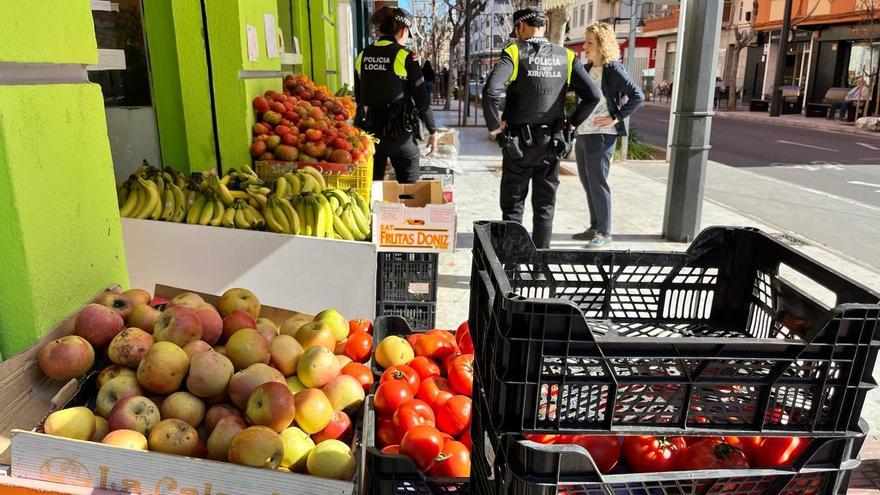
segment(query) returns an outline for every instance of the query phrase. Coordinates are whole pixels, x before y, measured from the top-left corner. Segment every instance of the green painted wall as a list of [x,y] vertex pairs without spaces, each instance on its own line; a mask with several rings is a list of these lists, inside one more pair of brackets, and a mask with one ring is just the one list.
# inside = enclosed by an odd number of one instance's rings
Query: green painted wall
[[94,64],[98,61],[94,30],[89,0],[44,0],[36,1],[0,0],[0,61],[28,63],[71,63]]
[[309,0],[311,27],[311,43],[313,66],[312,78],[319,84],[326,84],[332,93],[339,88],[337,40],[337,32],[335,24],[337,19],[337,11],[335,0]]
[[293,33],[298,38],[303,59],[303,63],[301,67],[302,71],[311,76],[312,72],[312,67],[310,25],[308,0],[285,0],[292,3],[293,7],[292,27]]
[[111,157],[100,86],[90,84],[0,86],[0,192],[0,264],[4,273],[0,278],[0,350],[7,357],[24,350],[55,324],[104,287],[113,283],[128,284]]
[[144,19],[150,56],[154,97],[163,160],[164,164],[184,172],[203,171],[215,168],[217,164],[213,130],[201,6],[200,0],[144,0]]
[[[224,0],[207,3],[208,32],[211,49],[211,62],[222,166],[226,169],[250,162],[249,148],[251,140],[251,126],[254,120],[254,114],[250,103],[253,97],[269,89],[281,92],[281,78],[274,76],[257,79],[242,79],[239,71],[280,71],[280,58],[267,59],[264,20],[263,13],[269,13],[277,17],[277,0]],[[255,62],[248,60],[247,43],[247,24],[256,27],[259,50],[259,60]]]

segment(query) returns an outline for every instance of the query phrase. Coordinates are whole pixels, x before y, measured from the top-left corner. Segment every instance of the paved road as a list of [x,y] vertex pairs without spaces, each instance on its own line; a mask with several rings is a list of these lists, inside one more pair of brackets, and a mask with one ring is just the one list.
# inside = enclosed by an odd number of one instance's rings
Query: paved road
[[[738,168],[746,168],[755,173],[810,189],[875,206],[880,206],[880,138],[868,136],[840,133],[716,117],[712,123],[710,160]],[[633,125],[644,141],[654,145],[665,146],[667,140],[669,107],[645,106],[632,117]]]

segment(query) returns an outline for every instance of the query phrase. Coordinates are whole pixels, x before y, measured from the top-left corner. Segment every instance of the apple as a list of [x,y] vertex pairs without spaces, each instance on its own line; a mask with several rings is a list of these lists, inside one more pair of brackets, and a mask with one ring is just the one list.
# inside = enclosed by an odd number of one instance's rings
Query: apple
[[207,458],[222,461],[228,461],[228,454],[229,448],[234,438],[248,426],[242,417],[238,416],[227,416],[219,420],[209,437],[207,444]]
[[227,340],[231,338],[237,331],[245,328],[256,329],[257,325],[255,318],[248,313],[242,310],[236,310],[228,315],[222,320],[223,324],[222,337]]
[[271,343],[275,337],[279,335],[278,329],[272,324],[267,323],[263,322],[256,322],[256,329],[258,332],[266,341]]
[[340,410],[350,414],[356,413],[361,407],[365,398],[365,393],[361,384],[357,379],[349,375],[339,375],[324,386],[322,390],[325,394],[335,410]]
[[226,346],[224,345],[215,345],[214,348],[215,352],[219,352],[218,353],[223,355],[226,356]]
[[95,354],[91,343],[84,338],[76,335],[69,335],[47,342],[40,350],[38,356],[38,364],[45,375],[54,380],[61,380],[66,381],[80,376],[86,373],[94,365]]
[[171,342],[181,347],[192,341],[200,340],[203,332],[200,319],[194,309],[183,306],[175,306],[169,308],[162,312],[155,324],[153,334],[157,342],[164,341]]
[[148,291],[142,289],[132,288],[121,293],[125,296],[128,297],[135,306],[140,305],[146,305],[151,301],[152,297]]
[[296,334],[295,338],[301,345],[304,350],[317,345],[321,346],[327,349],[332,353],[335,349],[337,343],[332,330],[326,323],[320,322],[309,322],[300,327]]
[[236,310],[242,310],[251,314],[254,318],[258,318],[261,306],[259,300],[253,293],[246,289],[238,288],[233,288],[224,292],[220,299],[217,308],[220,314],[224,318]]
[[93,412],[85,407],[80,406],[59,410],[54,412],[49,415],[44,422],[43,428],[46,434],[61,437],[82,440],[89,440],[94,433],[96,425]]
[[104,418],[96,415],[94,416],[95,422],[95,429],[90,441],[99,442],[108,434],[109,430],[109,422]]
[[280,334],[288,335],[292,337],[296,337],[297,331],[304,325],[311,322],[314,319],[310,316],[302,313],[298,313],[284,321],[280,329]]
[[340,369],[344,368],[345,366],[353,362],[352,359],[347,356],[343,354],[336,354],[336,357],[339,363],[340,367]]
[[223,332],[223,320],[215,308],[211,305],[206,303],[196,308],[195,310],[202,326],[202,340],[211,345],[218,342]]
[[109,381],[103,386],[99,390],[97,394],[95,412],[100,416],[107,418],[118,400],[128,397],[142,395],[143,391],[137,379],[130,376],[119,376]]
[[308,388],[299,392],[294,396],[295,410],[295,419],[298,426],[304,431],[309,434],[314,434],[324,429],[332,419],[333,411],[332,405],[325,395],[320,389]]
[[348,415],[344,412],[337,410],[333,412],[330,423],[321,431],[312,435],[315,445],[327,440],[338,440],[347,443],[350,441],[353,432],[351,420]]
[[152,334],[155,326],[155,324],[162,312],[146,304],[140,304],[134,306],[127,320],[129,326],[139,328],[151,334]]
[[121,293],[109,292],[105,292],[95,300],[95,303],[100,304],[109,308],[118,314],[124,319],[127,319],[133,308],[133,302],[129,297]]
[[216,352],[210,350],[193,355],[191,360],[187,382],[187,389],[198,397],[205,398],[214,397],[221,394],[226,390],[234,371],[232,362],[226,357]]
[[150,431],[148,439],[149,449],[158,452],[187,456],[193,455],[198,449],[199,438],[195,428],[184,421],[177,419],[165,419],[154,426]]
[[270,326],[276,330],[276,334],[279,333],[279,328],[277,324],[271,319],[266,317],[261,317],[256,319],[256,323],[258,324],[263,323],[269,326]]
[[315,316],[314,321],[326,323],[330,327],[333,332],[336,342],[340,342],[346,339],[349,333],[349,320],[347,319],[334,309],[329,309],[322,311]]
[[154,337],[149,333],[141,329],[133,327],[129,327],[116,335],[110,343],[108,349],[108,356],[112,362],[118,365],[132,368],[136,368],[149,349],[154,343]]
[[201,424],[204,417],[206,408],[204,402],[199,398],[188,392],[182,391],[178,391],[165,398],[160,409],[160,414],[163,419],[179,419],[185,421],[196,429]]
[[97,381],[97,385],[99,389],[110,380],[121,375],[126,375],[137,378],[135,370],[114,364],[106,367],[98,374]]
[[76,317],[74,335],[82,337],[90,343],[93,347],[98,348],[106,346],[124,327],[124,320],[119,314],[110,308],[100,304],[92,303],[86,305]]
[[228,453],[229,462],[246,466],[276,469],[279,465],[284,455],[284,445],[279,434],[269,428],[261,426],[251,426],[240,432],[231,442]]
[[283,375],[277,370],[263,363],[258,363],[234,374],[229,382],[228,389],[228,393],[231,400],[238,408],[244,409],[250,396],[256,388],[265,383],[272,382],[286,383]]
[[196,340],[186,343],[182,348],[187,355],[192,359],[194,355],[203,352],[212,351],[213,349],[209,344],[204,341],[200,340]]
[[203,440],[200,436],[197,447],[195,451],[191,456],[192,457],[204,459],[207,458],[208,451],[207,448],[206,440]]
[[316,345],[306,349],[300,358],[297,363],[297,375],[302,383],[307,387],[314,388],[321,388],[339,375],[341,370],[340,363],[332,352],[321,346]]
[[145,435],[161,420],[159,407],[151,400],[143,396],[130,396],[122,399],[118,401],[111,411],[108,417],[108,426],[111,432],[120,429],[128,429],[137,431]]
[[315,443],[310,436],[299,428],[295,427],[290,427],[282,431],[280,435],[284,445],[284,455],[280,464],[281,467],[286,468],[292,471],[303,471],[305,468],[309,452],[315,447]]
[[344,480],[351,480],[355,473],[356,463],[350,448],[345,444],[337,440],[326,440],[316,445],[309,454],[307,461],[307,470],[310,475],[333,479]]
[[268,363],[270,358],[269,343],[255,330],[250,328],[246,328],[238,331],[229,339],[226,345],[226,355],[233,364],[236,370],[244,369],[256,363]]
[[252,425],[266,426],[279,433],[290,426],[295,417],[295,408],[294,397],[285,383],[269,382],[258,386],[251,395],[246,406],[245,417]]
[[182,306],[194,309],[206,303],[200,295],[192,292],[184,292],[175,296],[168,301],[167,307]]
[[137,431],[125,429],[119,429],[111,432],[106,435],[100,443],[135,450],[148,450],[148,442],[146,437],[141,433]]
[[170,342],[156,342],[148,351],[138,366],[137,375],[138,380],[145,390],[158,394],[169,394],[179,389],[189,370],[190,360],[186,353],[178,346]]
[[203,426],[208,434],[212,433],[219,421],[226,417],[231,416],[243,417],[238,408],[231,404],[226,404],[224,403],[211,406],[207,411],[204,419]]
[[302,383],[295,375],[286,378],[286,383],[288,387],[293,394],[296,394],[301,391],[307,388]]
[[296,366],[299,359],[303,352],[303,349],[299,342],[289,335],[279,335],[270,342],[270,363],[285,376],[290,376],[296,373]]

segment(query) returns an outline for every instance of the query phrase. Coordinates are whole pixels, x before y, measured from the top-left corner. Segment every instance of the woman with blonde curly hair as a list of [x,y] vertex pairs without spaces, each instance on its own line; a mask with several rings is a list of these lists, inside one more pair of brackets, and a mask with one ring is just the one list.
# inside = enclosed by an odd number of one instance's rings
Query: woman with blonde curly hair
[[598,248],[611,242],[611,194],[607,179],[617,137],[626,135],[626,128],[623,121],[639,107],[644,99],[643,91],[630,79],[619,60],[620,52],[614,29],[606,23],[598,23],[587,27],[584,48],[588,63],[584,66],[597,87],[601,89],[600,101],[590,116],[577,129],[576,154],[579,176],[586,193],[590,217],[590,225],[587,231],[573,235],[574,239],[588,241],[587,248]]

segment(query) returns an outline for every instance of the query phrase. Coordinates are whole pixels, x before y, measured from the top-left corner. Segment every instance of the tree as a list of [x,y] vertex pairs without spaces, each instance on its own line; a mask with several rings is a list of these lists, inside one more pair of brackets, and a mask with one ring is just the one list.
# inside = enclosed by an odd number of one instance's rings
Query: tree
[[757,18],[759,0],[753,0],[752,13],[748,27],[745,31],[740,31],[739,26],[734,26],[735,42],[733,49],[733,56],[727,68],[729,76],[725,78],[728,82],[728,110],[732,111],[736,110],[737,98],[737,82],[740,56],[743,49],[751,45],[756,39],[755,23]]
[[416,28],[413,33],[417,47],[422,50],[425,59],[431,60],[437,70],[442,62],[439,58],[441,48],[448,39],[450,32],[449,26],[446,22],[447,14],[445,3],[441,0],[414,0],[412,5]]
[[[449,39],[449,51],[450,55],[449,80],[446,102],[444,109],[449,110],[458,77],[458,67],[465,62],[460,55],[457,48],[464,39],[465,29],[471,29],[464,21],[474,18],[485,10],[489,0],[443,0],[446,6],[447,18],[447,24],[450,30]],[[469,88],[464,87],[466,101]],[[467,74],[467,68],[465,64],[465,74]]]

